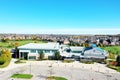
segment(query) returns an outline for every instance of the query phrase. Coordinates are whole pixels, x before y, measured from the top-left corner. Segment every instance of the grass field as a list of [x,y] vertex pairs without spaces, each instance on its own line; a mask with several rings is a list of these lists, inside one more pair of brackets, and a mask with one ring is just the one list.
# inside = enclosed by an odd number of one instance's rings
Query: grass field
[[110,51],[115,54],[118,53],[116,54],[120,54],[120,46],[110,46],[106,47],[101,47],[104,49],[108,51]]
[[14,46],[17,42],[18,46],[24,45],[30,43],[36,43],[34,42],[41,43],[46,43],[44,41],[40,41],[30,40],[20,40],[22,41],[18,40],[20,41],[10,40],[12,41],[4,42],[0,42],[0,46],[3,48],[14,48],[16,46]]

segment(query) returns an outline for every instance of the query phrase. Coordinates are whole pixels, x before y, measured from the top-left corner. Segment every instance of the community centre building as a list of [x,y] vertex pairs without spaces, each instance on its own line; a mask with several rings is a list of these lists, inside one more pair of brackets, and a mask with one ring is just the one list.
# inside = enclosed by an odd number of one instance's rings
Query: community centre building
[[79,46],[75,46],[61,45],[59,43],[55,43],[49,42],[51,43],[31,43],[21,46],[18,47],[19,51],[19,58],[23,58],[29,60],[35,60],[39,59],[40,54],[42,51],[45,55],[45,58],[48,58],[50,56],[54,56],[54,54],[58,51],[59,51],[61,56],[66,57],[70,57],[79,59],[82,58],[86,59],[90,58],[94,58],[98,59],[96,58],[104,59],[108,56],[107,53],[108,55],[107,51],[104,50],[94,45],[90,46],[92,47],[87,48]]

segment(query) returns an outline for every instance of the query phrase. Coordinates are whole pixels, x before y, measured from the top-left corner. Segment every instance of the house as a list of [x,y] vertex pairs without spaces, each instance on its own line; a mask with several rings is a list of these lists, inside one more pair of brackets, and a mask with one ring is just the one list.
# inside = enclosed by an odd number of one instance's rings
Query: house
[[70,43],[68,39],[66,39],[63,41],[63,45],[64,44],[66,45]]
[[80,57],[82,61],[83,60],[85,59],[88,60],[105,60],[108,56],[108,52],[96,46],[96,44],[92,44],[91,47],[89,47],[85,48],[83,52]]
[[45,53],[45,57],[53,56],[55,52],[59,50],[59,44],[57,43],[44,43],[40,44],[36,43],[31,43],[18,47],[19,51],[19,58],[29,59],[27,60],[32,59],[36,60],[39,59],[39,54],[43,51]]

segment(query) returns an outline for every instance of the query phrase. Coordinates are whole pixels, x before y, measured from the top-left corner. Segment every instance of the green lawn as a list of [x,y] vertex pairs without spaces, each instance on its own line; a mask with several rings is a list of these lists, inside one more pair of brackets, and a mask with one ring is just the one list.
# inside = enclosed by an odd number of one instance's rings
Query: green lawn
[[[24,45],[30,43],[36,43],[34,42],[41,43],[45,43],[45,41],[41,41],[29,40],[20,40],[18,41],[14,40],[10,40],[7,42],[0,42],[0,46],[3,48],[14,48],[15,47],[14,44],[17,43],[18,43],[18,46]],[[9,46],[12,45],[13,44],[13,46]]]
[[56,80],[69,80],[63,77],[61,77],[51,76],[46,79],[48,80],[53,80],[51,79]]
[[117,71],[120,72],[120,66],[115,66],[109,65],[108,67]]
[[19,78],[26,79],[30,79],[34,76],[30,74],[15,74],[10,77],[12,78]]
[[116,54],[117,51],[119,55],[120,53],[120,46],[109,46],[107,47],[101,47],[104,49],[108,51],[110,51],[115,54]]

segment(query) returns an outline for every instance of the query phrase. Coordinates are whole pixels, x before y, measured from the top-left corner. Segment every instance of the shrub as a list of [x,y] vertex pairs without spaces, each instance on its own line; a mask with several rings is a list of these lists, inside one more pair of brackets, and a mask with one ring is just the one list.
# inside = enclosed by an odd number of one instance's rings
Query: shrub
[[21,44],[18,42],[16,42],[14,43],[15,47],[17,47]]
[[11,59],[11,54],[9,50],[7,49],[1,49],[0,52],[0,68],[1,66],[6,67],[8,65]]
[[58,51],[56,52],[54,58],[55,56],[55,60],[59,60],[61,57],[60,52]]
[[40,54],[40,60],[43,60],[45,56],[44,52],[42,51]]
[[115,59],[115,54],[113,53],[109,53],[109,58],[111,59]]
[[118,62],[117,66],[120,66],[120,55],[118,55],[116,59],[117,63]]
[[70,63],[75,62],[75,60],[63,60],[64,63]]
[[4,64],[6,61],[6,56],[4,54],[0,56],[0,65]]
[[89,61],[83,60],[82,63],[89,64],[93,64],[94,62],[93,61]]

